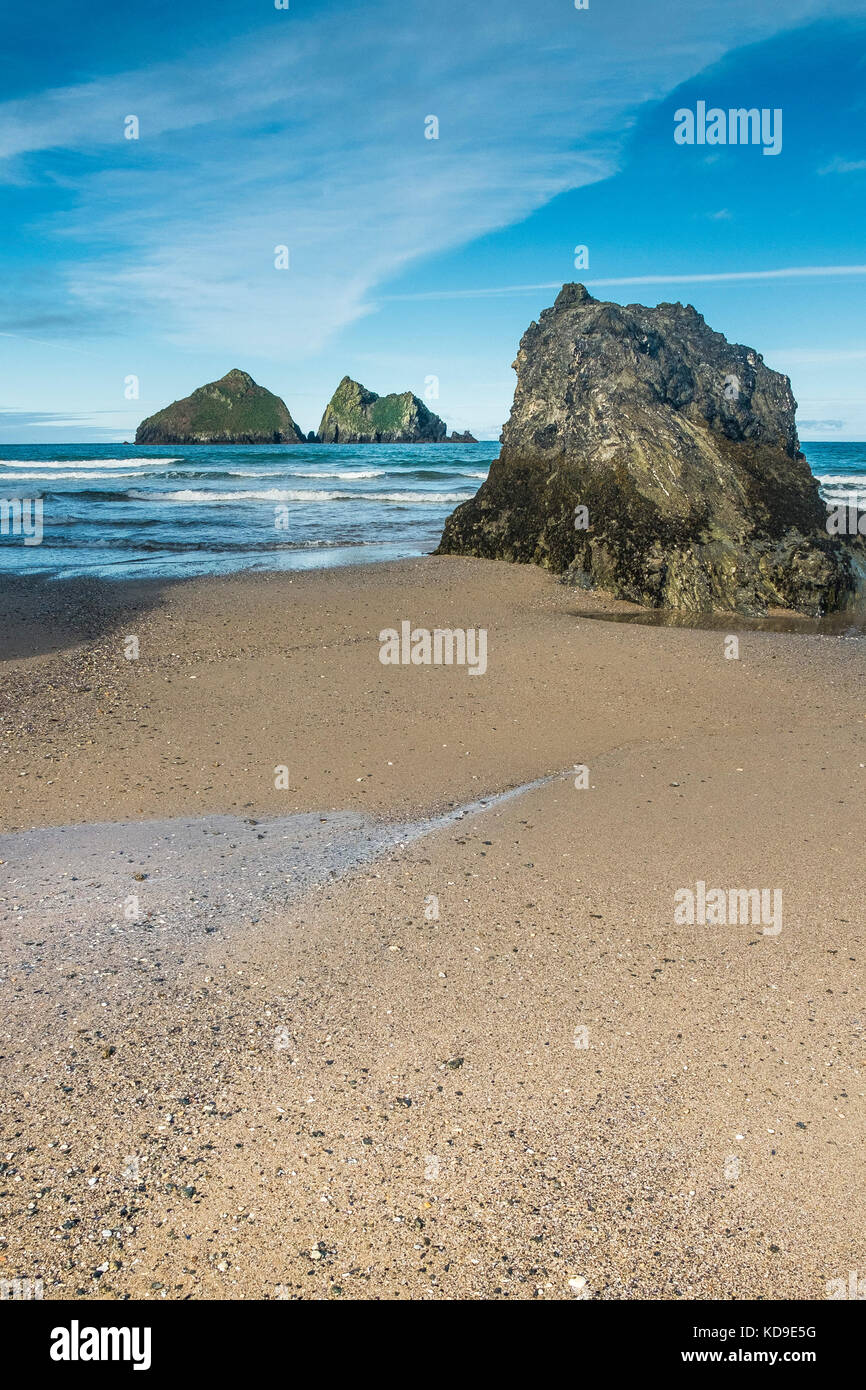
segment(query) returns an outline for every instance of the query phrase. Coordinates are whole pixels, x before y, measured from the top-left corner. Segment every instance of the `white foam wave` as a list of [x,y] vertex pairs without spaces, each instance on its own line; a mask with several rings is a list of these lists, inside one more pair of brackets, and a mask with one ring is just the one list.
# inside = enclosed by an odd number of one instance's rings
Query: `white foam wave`
[[332,471],[319,470],[309,471],[283,468],[279,469],[257,469],[223,470],[227,476],[252,479],[274,477],[294,477],[316,479],[337,479],[351,481],[358,479],[367,479],[386,475],[389,470],[369,470],[352,472],[348,470]]
[[187,489],[169,492],[129,492],[130,499],[148,501],[168,501],[188,504],[203,503],[250,501],[291,502],[363,501],[394,502],[420,505],[463,501],[471,497],[472,493],[431,493],[409,492],[379,493],[349,493],[336,491],[279,489],[241,490],[231,492],[216,492],[194,489]]
[[64,459],[13,460],[0,459],[0,467],[23,469],[52,469],[56,468],[71,469],[80,463],[81,467],[90,470],[97,469],[138,468],[156,465],[163,466],[184,462],[179,458],[164,458],[138,457],[133,459],[85,460]]
[[88,481],[127,480],[137,475],[127,472],[108,472],[104,471],[96,472],[73,471],[67,472],[54,471],[48,472],[41,471],[25,472],[0,477],[0,487],[5,483],[20,485],[28,480],[42,480],[51,482],[60,481]]
[[847,488],[854,490],[866,488],[866,473],[852,474],[828,475],[824,476],[816,475],[820,486],[824,487]]
[[168,492],[130,492],[129,496],[135,500],[176,502],[185,504],[246,501],[327,501],[336,500],[342,495],[334,491],[316,490],[303,491],[272,488],[260,490],[241,490],[225,492],[219,492],[197,489],[185,489]]
[[331,478],[343,480],[368,479],[376,477],[385,476],[388,470],[383,469],[363,470],[354,471],[350,470],[343,470],[327,471],[321,470],[311,471],[295,470],[287,470],[292,476],[308,478]]
[[369,494],[359,494],[355,497],[364,500],[425,504],[458,502],[468,500],[475,494],[464,491],[449,493],[413,493],[409,492]]

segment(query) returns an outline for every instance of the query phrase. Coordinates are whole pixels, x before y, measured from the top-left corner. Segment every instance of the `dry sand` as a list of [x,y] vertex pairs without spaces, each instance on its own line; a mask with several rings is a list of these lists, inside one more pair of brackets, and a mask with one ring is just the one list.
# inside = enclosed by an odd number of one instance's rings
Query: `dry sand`
[[[826,1281],[866,1270],[862,1201],[864,648],[863,641],[740,630],[740,660],[725,659],[725,632],[643,627],[574,617],[623,607],[572,592],[534,568],[435,558],[329,573],[237,577],[171,586],[19,586],[12,591],[0,685],[3,712],[2,1109],[0,1276],[45,1280],[45,1297],[290,1298],[824,1298]],[[488,671],[380,665],[376,634],[400,624],[488,628]],[[783,927],[675,925],[674,893],[701,880],[712,886],[782,889]],[[554,780],[418,835],[417,821],[546,775]],[[46,832],[39,827],[155,820],[159,825]],[[138,635],[140,659],[124,659],[124,637]],[[289,767],[289,789],[275,790],[274,767]],[[586,763],[590,787],[563,773]],[[139,919],[124,915],[129,894],[140,899]]]

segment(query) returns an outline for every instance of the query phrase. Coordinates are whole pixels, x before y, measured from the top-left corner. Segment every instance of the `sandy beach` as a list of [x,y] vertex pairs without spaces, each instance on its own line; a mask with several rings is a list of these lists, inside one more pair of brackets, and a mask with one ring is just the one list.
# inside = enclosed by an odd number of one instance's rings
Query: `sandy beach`
[[[2,1149],[0,1274],[44,1282],[45,1298],[824,1299],[827,1282],[863,1268],[863,1205],[856,1172],[863,1139],[863,784],[866,747],[863,640],[761,630],[668,628],[605,621],[628,606],[573,590],[539,569],[490,561],[437,557],[303,574],[253,574],[172,584],[10,583],[0,664],[2,723]],[[487,629],[487,669],[380,664],[378,634],[407,620],[415,626]],[[782,891],[781,926],[676,922],[675,894],[698,886]],[[739,658],[725,656],[728,634],[739,634]]]

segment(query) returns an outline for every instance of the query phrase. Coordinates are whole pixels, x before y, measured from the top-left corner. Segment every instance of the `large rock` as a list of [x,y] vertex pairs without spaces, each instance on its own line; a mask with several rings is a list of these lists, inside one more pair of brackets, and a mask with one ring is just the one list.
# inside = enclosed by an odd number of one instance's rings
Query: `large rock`
[[638,603],[694,611],[720,609],[759,614],[772,604],[812,614],[843,606],[855,588],[851,551],[826,531],[827,512],[799,444],[789,378],[767,368],[760,354],[711,330],[693,307],[673,304],[621,306],[593,299],[581,284],[569,284],[523,336],[515,365],[518,377],[511,415],[501,438],[502,450],[475,498],[459,506],[447,521],[438,551],[541,564],[584,587],[597,587]]
[[136,433],[135,444],[260,444],[305,442],[283,400],[255,383],[250,374],[233,368],[223,378],[196,389],[191,395],[168,406],[142,422]]
[[337,388],[323,415],[319,430],[319,438],[324,443],[390,443],[441,442],[445,440],[447,429],[445,423],[409,391],[380,396],[345,375]]

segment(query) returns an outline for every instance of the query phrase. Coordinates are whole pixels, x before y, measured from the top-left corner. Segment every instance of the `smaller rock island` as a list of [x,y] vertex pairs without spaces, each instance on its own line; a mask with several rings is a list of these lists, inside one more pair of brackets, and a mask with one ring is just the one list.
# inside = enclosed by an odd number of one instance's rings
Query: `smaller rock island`
[[324,412],[317,435],[322,443],[390,443],[445,442],[448,429],[443,420],[429,410],[419,398],[409,391],[380,396],[347,376],[343,377]]

